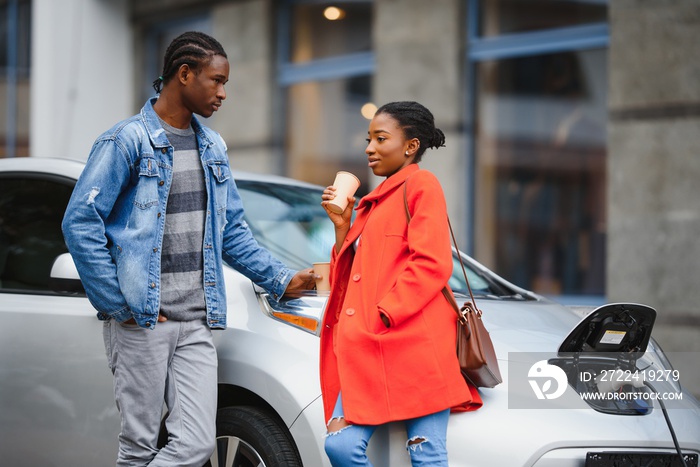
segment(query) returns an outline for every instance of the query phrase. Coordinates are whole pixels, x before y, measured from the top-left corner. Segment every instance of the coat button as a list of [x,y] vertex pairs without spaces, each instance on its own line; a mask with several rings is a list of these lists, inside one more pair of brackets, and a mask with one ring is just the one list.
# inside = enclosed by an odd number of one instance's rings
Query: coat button
[[163,186],[164,185],[164,181],[162,180],[160,181],[159,182],[159,186]]
[[151,288],[156,288],[156,286],[155,282],[152,282],[150,285]]
[[358,274],[353,275],[352,280],[356,282],[358,282],[361,278],[361,274],[357,273]]
[[346,309],[346,314],[349,316],[351,316],[355,314],[355,309],[353,308],[350,308]]
[[167,150],[166,148],[162,148],[161,151],[164,155],[167,151]]

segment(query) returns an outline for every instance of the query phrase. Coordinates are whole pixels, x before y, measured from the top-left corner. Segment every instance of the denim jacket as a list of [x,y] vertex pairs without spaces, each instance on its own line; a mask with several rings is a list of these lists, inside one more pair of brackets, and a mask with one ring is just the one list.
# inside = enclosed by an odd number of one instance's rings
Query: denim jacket
[[[62,225],[65,241],[72,255],[88,297],[101,321],[112,318],[122,322],[133,316],[139,326],[154,328],[159,314],[161,257],[168,194],[172,182],[173,150],[154,110],[153,99],[146,103],[139,114],[117,124],[96,140],[69,202]],[[203,248],[204,263],[203,270],[207,320],[210,328],[226,327],[226,301],[222,259],[270,293],[275,300],[281,297],[294,273],[257,243],[243,218],[244,212],[240,196],[231,174],[225,143],[217,133],[202,125],[193,116],[192,125],[196,134],[208,195]]]

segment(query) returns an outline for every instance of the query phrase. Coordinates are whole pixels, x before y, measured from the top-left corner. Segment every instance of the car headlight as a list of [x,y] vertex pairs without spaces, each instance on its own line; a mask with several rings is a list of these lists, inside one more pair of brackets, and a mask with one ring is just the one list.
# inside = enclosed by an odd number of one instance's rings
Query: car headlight
[[279,302],[272,300],[268,294],[264,292],[258,291],[257,295],[262,309],[269,317],[315,335],[320,335],[320,326],[326,302],[328,297],[328,293],[312,291],[305,292],[293,297],[284,297]]

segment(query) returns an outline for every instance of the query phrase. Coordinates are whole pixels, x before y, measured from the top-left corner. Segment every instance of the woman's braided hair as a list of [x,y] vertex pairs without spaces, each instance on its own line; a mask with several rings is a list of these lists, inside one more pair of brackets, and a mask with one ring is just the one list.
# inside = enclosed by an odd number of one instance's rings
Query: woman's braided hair
[[433,114],[425,107],[417,102],[409,101],[400,101],[388,103],[382,106],[377,110],[376,114],[385,114],[395,119],[402,130],[406,139],[410,139],[417,138],[420,142],[420,147],[416,153],[414,161],[419,162],[423,154],[427,148],[437,148],[445,146],[445,135],[440,129],[435,127],[434,118]]
[[161,92],[162,86],[172,78],[183,64],[187,64],[191,69],[196,70],[202,65],[207,63],[215,55],[220,55],[227,59],[227,56],[221,44],[214,38],[206,34],[194,31],[184,33],[177,37],[171,42],[166,51],[164,57],[164,64],[162,74],[153,83],[153,87],[157,94]]

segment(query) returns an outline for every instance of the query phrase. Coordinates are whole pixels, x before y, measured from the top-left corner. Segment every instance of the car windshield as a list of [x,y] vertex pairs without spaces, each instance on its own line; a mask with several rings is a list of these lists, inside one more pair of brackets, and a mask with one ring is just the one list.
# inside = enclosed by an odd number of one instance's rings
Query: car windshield
[[[246,220],[258,242],[291,268],[298,269],[308,268],[315,262],[329,261],[331,249],[335,243],[333,226],[320,204],[322,190],[317,188],[238,179],[237,183],[246,213]],[[486,272],[475,270],[465,260],[465,265],[470,285],[474,294],[483,297],[508,297],[518,295]],[[468,291],[459,262],[455,253],[453,272],[449,285],[457,295],[467,295]]]
[[308,268],[315,262],[329,261],[331,249],[334,244],[333,226],[320,204],[321,190],[291,185],[236,180],[237,185],[245,208],[246,220],[257,241],[291,268],[298,269]]

